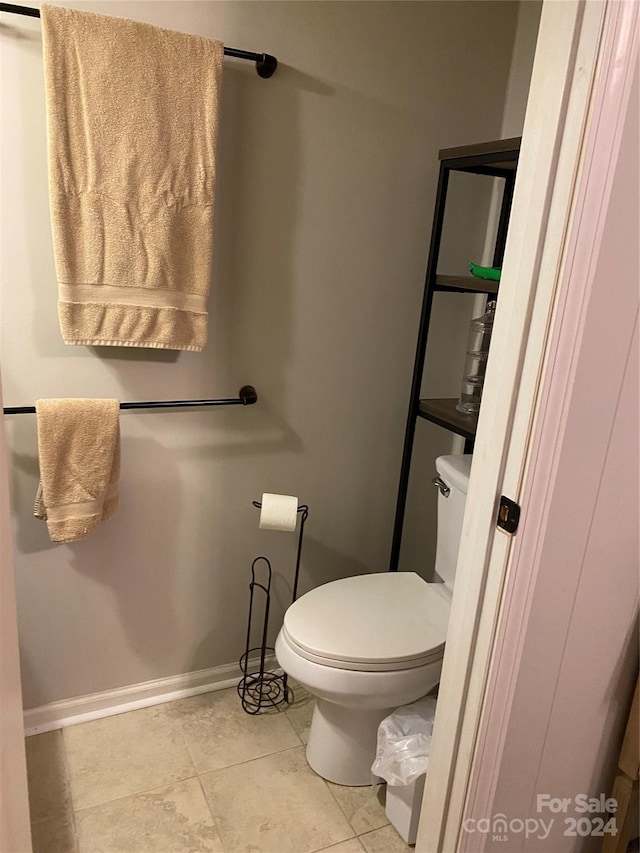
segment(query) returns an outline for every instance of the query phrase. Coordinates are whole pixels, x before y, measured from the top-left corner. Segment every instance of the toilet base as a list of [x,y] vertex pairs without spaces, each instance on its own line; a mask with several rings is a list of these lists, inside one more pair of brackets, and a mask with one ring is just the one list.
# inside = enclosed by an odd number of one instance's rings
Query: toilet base
[[361,710],[335,704],[318,698],[314,711],[306,754],[309,765],[318,775],[334,783],[352,787],[372,785],[371,766],[376,756],[377,734],[379,723],[394,710],[394,708],[366,710]]

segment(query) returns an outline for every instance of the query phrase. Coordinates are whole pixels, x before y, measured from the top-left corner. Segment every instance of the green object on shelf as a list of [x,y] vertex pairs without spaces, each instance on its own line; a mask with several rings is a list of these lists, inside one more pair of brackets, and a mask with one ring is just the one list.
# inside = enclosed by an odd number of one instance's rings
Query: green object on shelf
[[472,274],[477,277],[489,280],[500,281],[501,275],[501,269],[494,267],[486,267],[477,265],[473,263],[469,263],[469,269]]

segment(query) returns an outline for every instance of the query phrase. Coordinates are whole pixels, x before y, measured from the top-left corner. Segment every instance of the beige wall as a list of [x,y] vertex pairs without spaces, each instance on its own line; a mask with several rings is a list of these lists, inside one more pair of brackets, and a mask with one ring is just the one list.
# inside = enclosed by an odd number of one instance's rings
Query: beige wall
[[[492,265],[504,182],[487,177],[453,172],[450,177],[438,272],[465,275],[470,261]],[[406,571],[417,571],[429,580],[436,579],[433,570],[435,559],[435,527],[437,492],[432,486],[433,462],[438,454],[463,453],[464,439],[450,434],[427,421],[421,420],[417,423],[403,533],[400,568]],[[483,296],[435,294],[426,355],[421,397],[457,397],[463,371],[469,320],[484,313],[486,300]],[[522,134],[542,4],[541,0],[524,0],[519,3],[515,36],[512,43],[502,42],[502,49],[508,57],[509,73],[500,131],[495,137],[508,138]],[[490,138],[476,135],[471,130],[468,140],[479,141]]]
[[[221,125],[215,276],[211,299],[210,343],[203,354],[64,347],[58,328],[48,206],[40,22],[22,18],[2,19],[2,363],[6,404],[27,404],[42,396],[113,396],[130,400],[234,395],[243,382],[255,384],[261,401],[250,409],[123,414],[122,502],[118,515],[85,542],[54,547],[31,511],[38,478],[34,417],[9,417],[19,612],[26,706],[235,661],[243,649],[249,563],[260,552],[274,558],[276,599],[286,605],[295,544],[292,536],[259,531],[252,503],[264,491],[294,493],[311,506],[301,589],[345,575],[386,569],[436,179],[438,148],[499,137],[518,5],[510,3],[104,2],[77,7],[127,16],[176,29],[221,38],[228,45],[274,53],[282,63],[274,79],[261,81],[248,63],[226,60]],[[450,448],[450,436],[440,429],[426,450],[430,458]],[[460,378],[443,357],[438,382],[456,387]],[[451,316],[446,326],[463,341],[467,324]],[[487,42],[505,44],[504,51],[486,51]]]
[[522,135],[525,113],[542,7],[542,0],[522,0],[519,5],[517,24],[505,103],[502,127],[503,139]]

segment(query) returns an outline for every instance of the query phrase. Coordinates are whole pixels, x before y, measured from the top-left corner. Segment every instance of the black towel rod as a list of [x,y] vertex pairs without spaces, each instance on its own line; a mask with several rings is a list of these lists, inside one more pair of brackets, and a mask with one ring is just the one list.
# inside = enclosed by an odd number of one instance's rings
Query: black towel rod
[[[132,402],[120,403],[120,410],[139,409],[174,408],[202,407],[231,405],[251,405],[257,402],[257,393],[254,387],[250,385],[240,387],[239,398],[221,399],[187,400]],[[4,415],[17,414],[32,414],[36,412],[35,406],[24,406],[20,407],[4,407]]]
[[[224,55],[232,57],[256,62],[256,70],[259,76],[263,78],[270,78],[276,70],[278,64],[277,58],[269,54],[252,52],[224,46]],[[40,11],[36,8],[4,3],[0,3],[0,11],[32,17],[40,17]]]

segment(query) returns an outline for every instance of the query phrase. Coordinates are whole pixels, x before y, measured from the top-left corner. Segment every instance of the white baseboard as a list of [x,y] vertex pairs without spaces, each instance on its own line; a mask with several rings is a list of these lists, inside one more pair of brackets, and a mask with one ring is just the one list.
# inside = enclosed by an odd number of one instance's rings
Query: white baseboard
[[[25,736],[29,736],[158,704],[236,686],[242,674],[238,664],[234,663],[127,686],[122,688],[89,694],[51,703],[24,711]],[[272,657],[265,661],[268,668],[277,671],[277,661]],[[255,671],[258,662],[251,661],[249,671]]]

